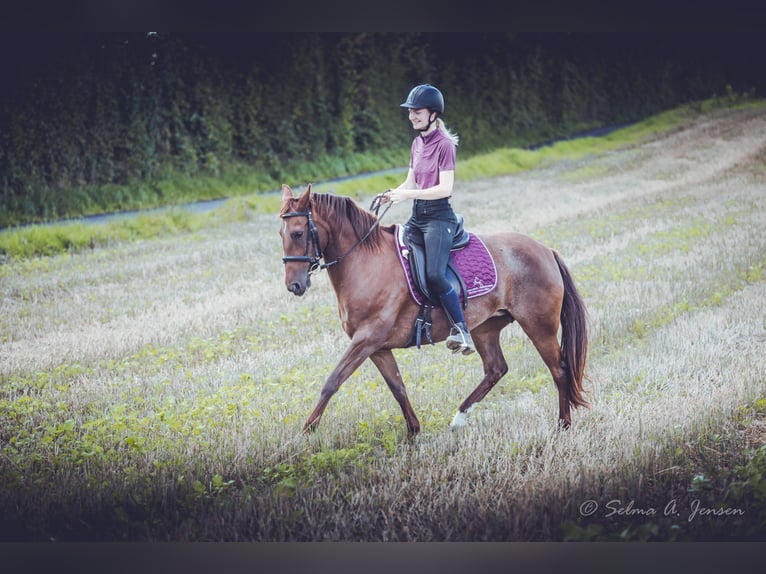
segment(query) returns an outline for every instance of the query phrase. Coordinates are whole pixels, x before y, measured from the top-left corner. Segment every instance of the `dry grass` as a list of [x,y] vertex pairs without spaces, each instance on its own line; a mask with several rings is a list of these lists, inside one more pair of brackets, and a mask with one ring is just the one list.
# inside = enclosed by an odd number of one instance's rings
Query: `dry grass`
[[[576,412],[570,432],[556,432],[556,391],[529,342],[514,324],[503,334],[510,372],[471,415],[468,426],[457,435],[447,429],[454,410],[482,376],[478,357],[454,358],[442,347],[396,353],[424,433],[409,443],[397,405],[373,368],[366,363],[332,400],[318,432],[307,439],[298,435],[322,384],[345,347],[329,282],[323,274],[300,300],[284,291],[276,216],[255,216],[251,221],[170,238],[0,266],[0,377],[0,474],[6,486],[0,496],[2,539],[285,540],[550,540],[565,538],[717,538],[742,523],[726,517],[687,518],[695,498],[717,508],[727,504],[725,476],[717,483],[710,470],[745,460],[744,448],[758,445],[758,419],[738,434],[743,407],[765,396],[766,372],[762,358],[766,333],[766,233],[766,111],[758,109],[713,112],[674,132],[624,150],[458,187],[454,203],[472,230],[483,233],[510,228],[528,233],[557,248],[569,265],[590,309],[591,323],[589,410]],[[680,516],[621,515],[610,518],[604,505],[613,500],[660,508],[677,499]],[[408,207],[398,206],[387,214],[387,221],[405,220]],[[589,499],[601,505],[592,516],[583,516],[579,506]]]

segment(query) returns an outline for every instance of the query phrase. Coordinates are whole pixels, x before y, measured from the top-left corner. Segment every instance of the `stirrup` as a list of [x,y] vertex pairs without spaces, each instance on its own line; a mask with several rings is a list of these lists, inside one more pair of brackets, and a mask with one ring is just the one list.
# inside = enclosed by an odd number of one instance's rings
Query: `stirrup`
[[475,348],[470,333],[467,329],[465,330],[454,324],[453,330],[458,331],[454,334],[450,333],[446,340],[446,347],[456,353],[460,352],[464,355],[468,355],[474,352]]

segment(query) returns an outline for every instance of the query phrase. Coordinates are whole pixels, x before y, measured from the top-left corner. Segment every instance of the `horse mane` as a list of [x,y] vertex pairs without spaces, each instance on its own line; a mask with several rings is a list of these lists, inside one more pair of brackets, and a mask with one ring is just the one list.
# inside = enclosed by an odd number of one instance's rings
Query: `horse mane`
[[[362,208],[350,197],[316,193],[312,195],[315,212],[336,229],[341,229],[344,225],[348,225],[356,236],[357,240],[361,240],[379,220],[374,214]],[[385,237],[384,233],[393,233],[393,227],[377,225],[360,247],[373,251],[378,250],[382,245]]]

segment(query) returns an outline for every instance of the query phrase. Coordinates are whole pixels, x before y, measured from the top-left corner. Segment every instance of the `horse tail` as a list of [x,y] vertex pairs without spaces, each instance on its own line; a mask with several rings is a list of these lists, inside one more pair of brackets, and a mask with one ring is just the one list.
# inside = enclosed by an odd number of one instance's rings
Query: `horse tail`
[[589,407],[589,403],[585,399],[583,395],[583,379],[588,377],[585,373],[586,359],[588,347],[588,320],[586,307],[576,287],[568,268],[554,249],[553,254],[560,271],[564,286],[564,294],[560,318],[562,334],[561,339],[561,353],[568,379],[568,400],[573,407]]

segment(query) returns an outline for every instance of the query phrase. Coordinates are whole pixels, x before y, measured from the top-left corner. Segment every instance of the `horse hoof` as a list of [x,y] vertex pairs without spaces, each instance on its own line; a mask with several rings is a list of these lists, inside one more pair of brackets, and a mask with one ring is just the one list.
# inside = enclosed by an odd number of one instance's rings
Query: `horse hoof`
[[455,431],[467,425],[467,414],[463,412],[458,411],[450,424],[451,431]]
[[475,403],[469,406],[465,411],[458,410],[450,424],[450,428],[454,431],[467,425],[467,416],[473,411],[477,404]]

